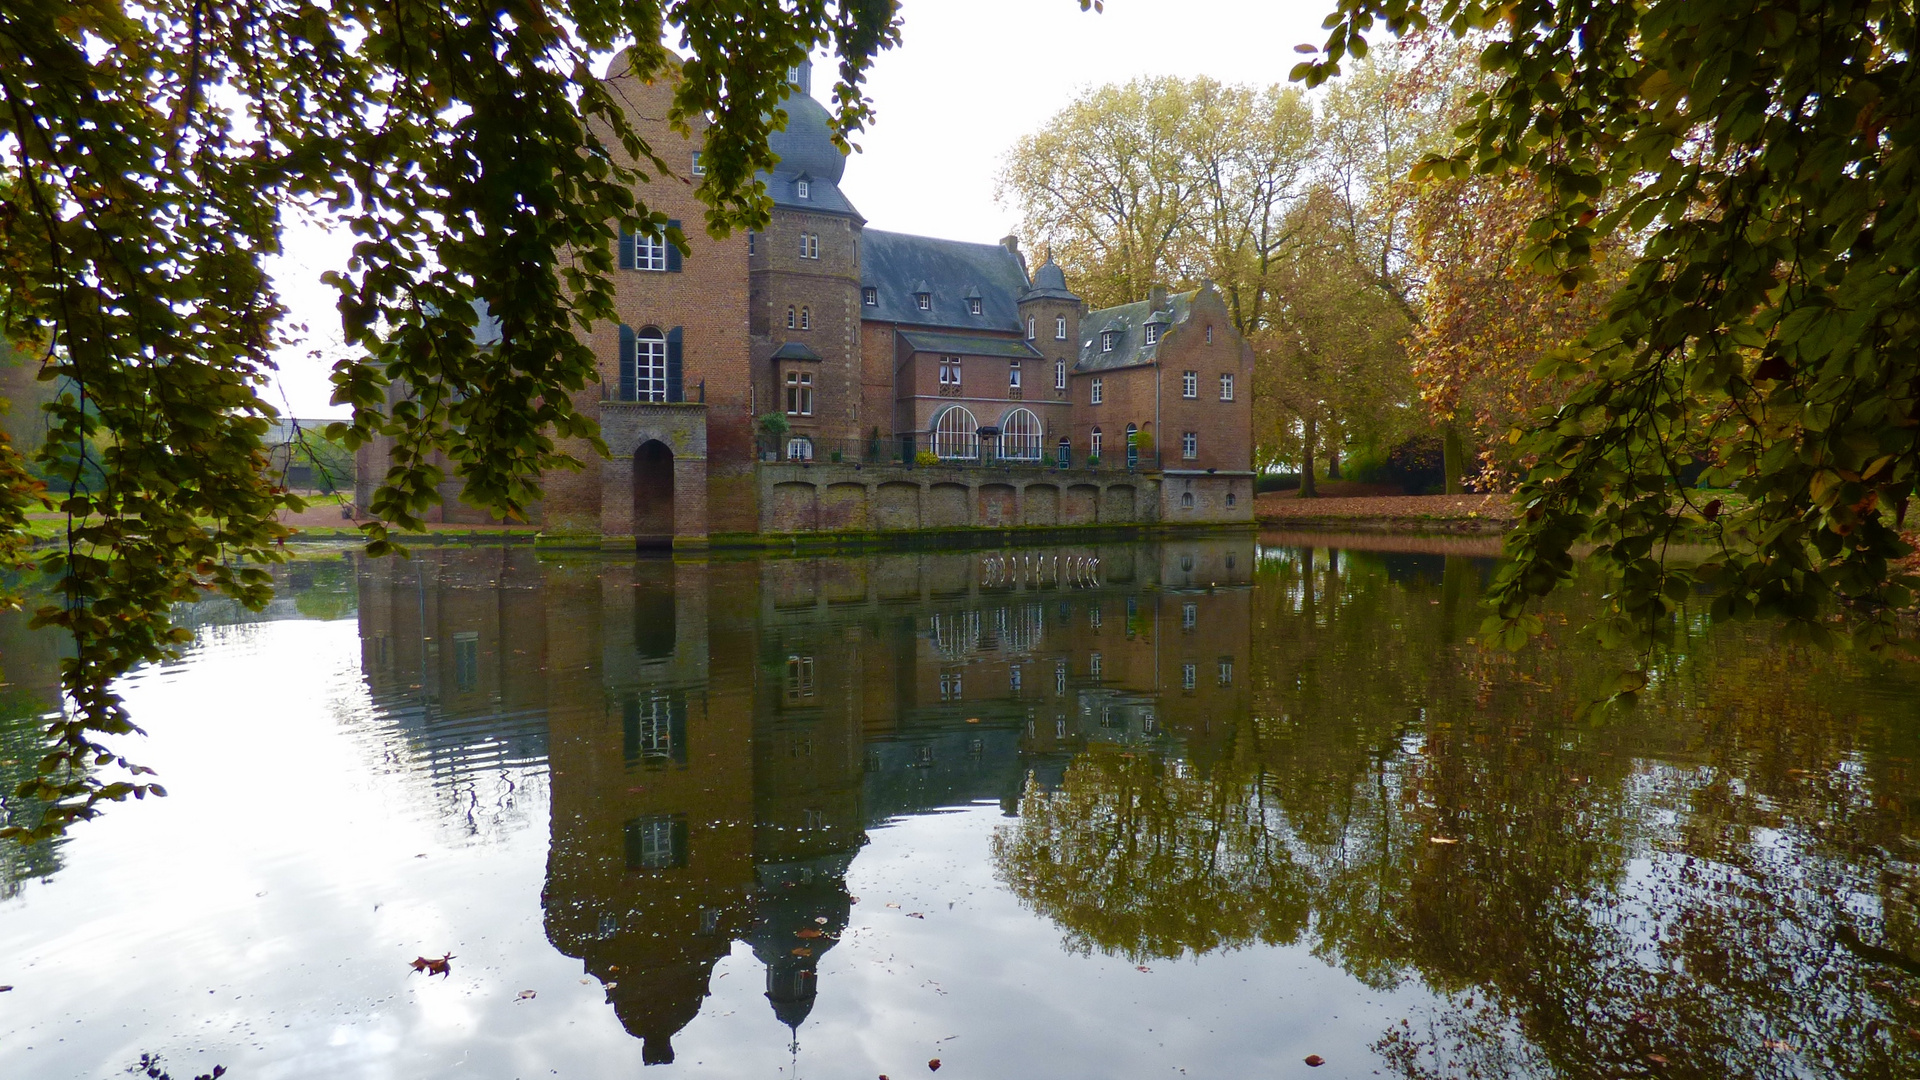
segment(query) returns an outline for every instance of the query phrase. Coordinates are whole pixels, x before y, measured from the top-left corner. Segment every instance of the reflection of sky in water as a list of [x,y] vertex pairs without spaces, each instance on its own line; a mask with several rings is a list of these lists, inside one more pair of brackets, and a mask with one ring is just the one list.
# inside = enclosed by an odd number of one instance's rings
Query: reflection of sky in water
[[[939,1056],[945,1076],[1278,1075],[1322,1054],[1321,1076],[1368,1076],[1418,1058],[1435,1074],[1582,1075],[1578,1053],[1629,1063],[1695,1038],[1703,1065],[1762,1062],[1782,1076],[1914,1062],[1910,1049],[1826,1059],[1812,1041],[1864,1035],[1865,1013],[1895,1015],[1903,972],[1853,961],[1833,944],[1834,919],[1883,944],[1914,919],[1902,864],[1885,853],[1905,817],[1870,820],[1912,737],[1867,720],[1832,720],[1837,693],[1862,716],[1908,711],[1907,684],[1836,676],[1816,695],[1756,647],[1727,646],[1725,680],[1668,668],[1674,718],[1562,727],[1553,714],[1577,695],[1555,655],[1524,661],[1462,652],[1484,566],[1439,554],[1316,553],[1227,542],[1188,565],[1170,549],[1109,549],[1101,588],[1034,592],[1000,563],[959,556],[671,568],[438,554],[360,577],[358,599],[338,570],[308,575],[263,620],[207,610],[191,656],[126,680],[132,714],[153,733],[132,755],[159,770],[173,797],[113,810],[62,846],[59,868],[0,909],[0,1076],[111,1076],[148,1051],[182,1077],[222,1064],[241,1077],[627,1076],[670,1050],[679,1073],[706,1076],[914,1076]],[[1236,938],[1197,958],[1177,941],[1230,920],[1231,895],[1158,927],[1176,959],[1119,946],[1171,888],[1246,863],[1250,835],[1296,875],[1245,879],[1307,892],[1279,914],[1279,945]],[[1162,847],[1165,875],[1090,898],[1066,886],[1127,869],[1107,851],[1069,852],[1047,826]],[[1716,729],[1747,707],[1805,736],[1786,750]],[[455,953],[449,978],[409,973],[409,960]],[[1468,1053],[1424,1059],[1424,1043],[1458,1039]],[[1571,970],[1530,970],[1528,949],[1545,950]]]

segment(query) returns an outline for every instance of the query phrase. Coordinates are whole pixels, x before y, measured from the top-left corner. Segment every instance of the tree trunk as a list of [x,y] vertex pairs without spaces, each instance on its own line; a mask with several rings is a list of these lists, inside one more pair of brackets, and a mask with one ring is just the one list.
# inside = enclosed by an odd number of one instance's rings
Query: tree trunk
[[1330,449],[1327,456],[1328,462],[1327,476],[1331,480],[1341,480],[1340,465],[1340,452],[1336,449]]
[[1303,460],[1300,476],[1299,498],[1317,497],[1317,490],[1315,484],[1315,455],[1317,435],[1317,425],[1313,419],[1303,419]]
[[1467,451],[1456,421],[1450,421],[1443,427],[1443,462],[1444,492],[1449,495],[1462,494]]

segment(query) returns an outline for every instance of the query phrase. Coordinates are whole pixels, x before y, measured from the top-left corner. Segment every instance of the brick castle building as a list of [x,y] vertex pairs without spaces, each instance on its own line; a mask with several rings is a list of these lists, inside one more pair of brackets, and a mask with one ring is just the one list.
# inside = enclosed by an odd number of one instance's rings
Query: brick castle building
[[[766,230],[717,240],[690,226],[685,257],[658,238],[621,236],[616,291],[619,322],[596,327],[590,341],[602,360],[600,384],[581,405],[598,416],[611,459],[576,448],[587,469],[550,475],[534,520],[550,532],[602,536],[615,546],[699,546],[725,535],[1252,521],[1251,353],[1211,286],[1175,295],[1159,288],[1133,303],[1089,312],[1050,258],[1031,271],[1013,236],[991,245],[872,230],[839,188],[847,160],[832,144],[829,112],[810,95],[810,66],[795,69],[786,128],[771,137],[780,163],[764,179],[774,207]],[[665,123],[672,85],[633,78],[622,54],[607,74],[641,134],[665,160],[684,165],[685,178],[658,177],[646,192],[649,204],[678,224],[700,222],[700,121],[683,137]],[[445,521],[484,521],[486,516],[459,503],[452,479],[435,514]],[[362,451],[360,502],[385,468],[381,446]]]

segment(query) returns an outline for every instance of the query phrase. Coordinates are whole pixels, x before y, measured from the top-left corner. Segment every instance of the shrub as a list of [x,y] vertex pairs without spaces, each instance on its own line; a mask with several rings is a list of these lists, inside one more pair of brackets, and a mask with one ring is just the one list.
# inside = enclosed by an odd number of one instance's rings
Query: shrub
[[760,417],[758,423],[762,432],[768,435],[778,437],[787,435],[791,430],[791,425],[784,414],[777,412],[771,412]]
[[931,450],[922,449],[916,453],[914,461],[917,466],[924,467],[937,466],[940,462],[938,456]]
[[1096,454],[1090,454],[1086,459],[1086,465],[1090,468],[1097,467],[1101,461],[1100,455]]

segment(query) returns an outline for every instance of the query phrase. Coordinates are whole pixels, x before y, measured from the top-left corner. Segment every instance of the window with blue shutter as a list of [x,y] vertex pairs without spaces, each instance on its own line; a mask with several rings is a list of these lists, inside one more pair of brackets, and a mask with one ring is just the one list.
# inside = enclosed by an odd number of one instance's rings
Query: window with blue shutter
[[637,391],[637,342],[634,329],[622,323],[619,327],[620,340],[619,347],[619,376],[618,401],[632,401],[636,399]]
[[667,334],[667,351],[666,400],[670,402],[684,402],[683,377],[683,342],[682,327],[675,326]]
[[619,232],[618,247],[618,265],[620,269],[631,270],[635,268],[635,239],[633,235],[623,230]]
[[[669,244],[666,253],[667,263],[666,268],[668,272],[677,273],[682,271],[682,254],[677,247]],[[681,222],[677,220],[669,220],[667,224],[669,230],[681,228]],[[680,400],[677,397],[671,400]]]

